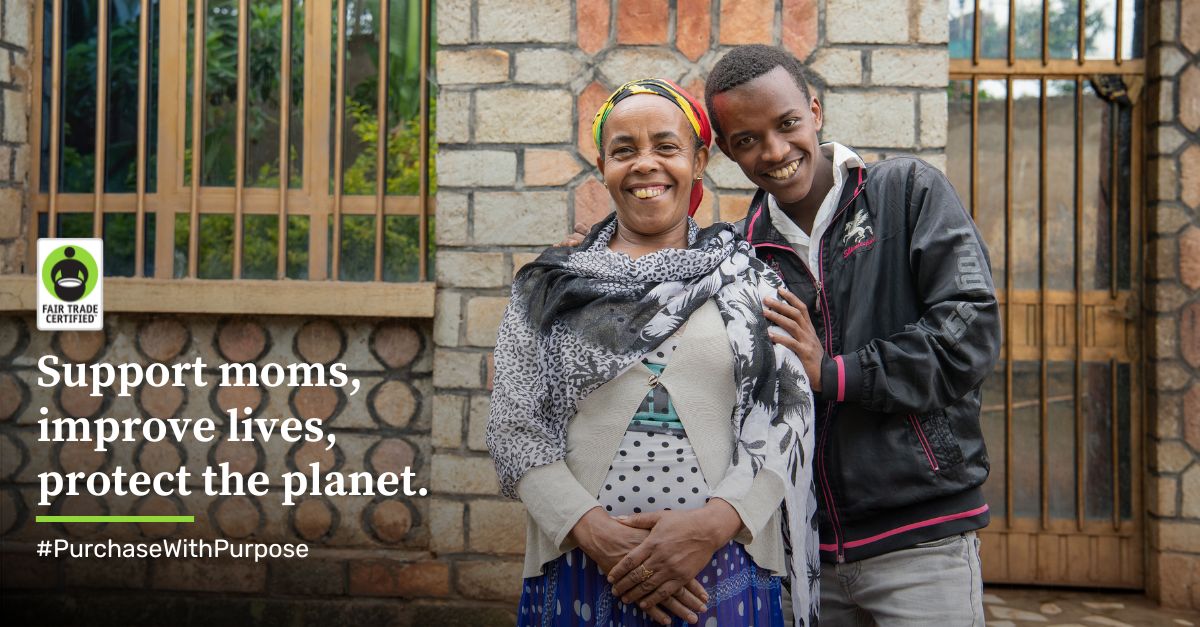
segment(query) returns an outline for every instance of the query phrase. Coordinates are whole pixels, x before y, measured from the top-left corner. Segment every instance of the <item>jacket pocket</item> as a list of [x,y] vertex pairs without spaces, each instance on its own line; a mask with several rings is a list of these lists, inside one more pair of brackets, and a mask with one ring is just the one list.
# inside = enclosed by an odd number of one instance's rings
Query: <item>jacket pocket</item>
[[964,459],[961,449],[955,436],[950,428],[948,418],[944,411],[938,410],[922,416],[910,415],[909,418],[934,471],[942,470],[962,463]]
[[908,418],[911,425],[932,471],[938,471],[940,467],[927,438],[921,426],[920,422],[915,415],[909,413]]

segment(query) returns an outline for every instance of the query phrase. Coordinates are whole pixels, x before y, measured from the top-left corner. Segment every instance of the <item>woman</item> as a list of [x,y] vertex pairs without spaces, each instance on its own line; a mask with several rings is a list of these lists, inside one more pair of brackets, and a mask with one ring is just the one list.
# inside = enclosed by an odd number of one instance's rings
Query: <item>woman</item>
[[[799,625],[816,615],[809,581],[817,563],[811,486],[812,398],[802,366],[792,353],[771,343],[762,310],[762,298],[776,298],[779,279],[751,256],[750,246],[723,223],[701,230],[690,217],[699,204],[711,133],[704,110],[679,87],[666,80],[646,79],[622,85],[598,112],[592,129],[600,156],[596,163],[617,208],[576,248],[551,248],[518,273],[496,343],[496,374],[487,437],[504,495],[522,500],[528,510],[525,579],[519,614],[520,625],[632,625],[670,622],[667,612],[688,623],[782,625],[780,577],[786,568],[805,583],[791,587]],[[796,560],[787,559],[778,504],[787,496],[785,528]]]

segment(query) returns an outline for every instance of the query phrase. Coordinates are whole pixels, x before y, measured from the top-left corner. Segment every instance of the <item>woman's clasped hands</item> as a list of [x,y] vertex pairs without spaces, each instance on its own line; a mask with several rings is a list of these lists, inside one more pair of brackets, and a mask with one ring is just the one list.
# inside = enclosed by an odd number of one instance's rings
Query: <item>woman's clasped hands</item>
[[665,625],[671,622],[668,612],[692,624],[698,622],[697,614],[706,611],[709,597],[702,584],[694,578],[712,558],[714,552],[731,540],[741,526],[741,519],[731,505],[720,499],[712,499],[703,508],[686,511],[667,510],[612,517],[597,506],[584,515],[571,532],[572,538],[606,573],[614,595],[627,604],[635,603],[655,621]]

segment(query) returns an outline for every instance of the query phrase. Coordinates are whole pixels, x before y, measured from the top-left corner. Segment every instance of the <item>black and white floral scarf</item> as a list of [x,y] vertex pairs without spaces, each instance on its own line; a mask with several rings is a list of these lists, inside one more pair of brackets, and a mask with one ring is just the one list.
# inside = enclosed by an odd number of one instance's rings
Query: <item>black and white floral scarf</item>
[[731,416],[736,442],[722,487],[744,495],[759,472],[776,473],[788,487],[785,505],[788,564],[797,625],[810,625],[816,615],[819,566],[812,473],[814,403],[801,362],[789,349],[771,343],[766,332],[785,333],[763,318],[763,298],[776,298],[782,281],[754,257],[750,244],[736,235],[731,226],[722,222],[701,231],[689,217],[688,249],[663,249],[635,259],[607,248],[616,228],[615,213],[597,225],[578,248],[551,248],[518,272],[496,341],[494,387],[486,436],[505,497],[517,498],[516,486],[526,471],[565,459],[567,424],[582,399],[632,366],[671,335],[711,297],[717,302],[735,357],[736,405]]

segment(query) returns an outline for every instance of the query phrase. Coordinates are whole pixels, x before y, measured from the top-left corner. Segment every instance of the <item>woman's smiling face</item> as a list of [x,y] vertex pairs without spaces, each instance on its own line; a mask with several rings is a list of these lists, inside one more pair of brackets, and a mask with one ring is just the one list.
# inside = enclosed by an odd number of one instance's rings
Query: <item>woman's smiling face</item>
[[658,95],[640,94],[623,99],[613,108],[604,123],[602,134],[602,154],[596,161],[610,194],[615,201],[618,220],[622,227],[642,236],[659,235],[679,226],[686,220],[693,181],[702,173],[707,162],[707,148],[697,148],[697,140],[684,113],[672,102]]

